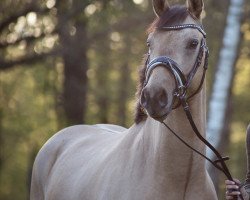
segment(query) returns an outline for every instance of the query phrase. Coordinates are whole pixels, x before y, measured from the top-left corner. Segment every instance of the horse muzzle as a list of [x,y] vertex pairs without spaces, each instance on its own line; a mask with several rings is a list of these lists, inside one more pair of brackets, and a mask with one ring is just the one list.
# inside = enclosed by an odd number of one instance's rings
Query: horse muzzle
[[[160,56],[152,60],[151,62],[147,63],[147,67],[146,69],[144,87],[141,93],[140,101],[141,105],[146,111],[148,115],[155,119],[159,121],[163,121],[168,115],[172,111],[174,98],[178,88],[182,87],[185,83],[185,78],[177,63],[168,57],[164,56]],[[168,78],[171,78],[173,82],[173,88],[169,87],[164,87],[164,80],[168,77],[162,77],[162,84],[159,84],[159,80],[157,81],[158,83],[149,83],[149,79],[150,79],[153,71],[159,67],[160,67],[168,72],[169,76]],[[170,81],[165,81],[166,83]],[[157,73],[160,74],[160,72]]]
[[166,118],[171,111],[172,109],[172,100],[169,98],[167,93],[165,89],[163,88],[159,88],[156,90],[151,90],[147,87],[145,87],[142,91],[141,95],[140,100],[141,105],[150,117],[154,118],[155,120],[162,121]]

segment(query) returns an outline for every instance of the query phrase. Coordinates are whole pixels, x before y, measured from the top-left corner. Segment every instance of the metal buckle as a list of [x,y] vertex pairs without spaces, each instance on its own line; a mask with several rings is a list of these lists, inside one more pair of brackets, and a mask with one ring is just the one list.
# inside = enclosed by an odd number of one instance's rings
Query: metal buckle
[[173,94],[173,96],[177,97],[180,101],[182,97],[183,98],[185,95],[186,91],[186,87],[183,85],[179,86],[177,87],[179,88],[176,88]]
[[178,96],[183,96],[181,95],[185,94],[186,90],[186,87],[183,85],[179,86],[178,87]]

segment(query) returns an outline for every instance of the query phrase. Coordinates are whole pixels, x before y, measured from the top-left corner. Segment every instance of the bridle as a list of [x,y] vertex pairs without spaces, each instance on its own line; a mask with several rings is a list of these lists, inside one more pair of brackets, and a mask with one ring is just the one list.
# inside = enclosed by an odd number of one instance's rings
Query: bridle
[[[161,66],[165,67],[174,77],[176,85],[176,89],[174,91],[173,95],[175,99],[179,99],[180,96],[184,96],[188,99],[187,100],[191,98],[197,94],[201,90],[205,77],[206,72],[208,65],[209,50],[208,49],[205,38],[206,38],[206,34],[202,27],[194,24],[183,24],[185,25],[181,25],[162,27],[158,29],[166,31],[180,30],[188,28],[190,28],[198,30],[203,36],[197,57],[193,67],[186,78],[184,74],[175,61],[170,58],[166,56],[160,56],[156,58],[149,62],[150,58],[150,52],[148,53],[148,57],[146,61],[146,67],[144,87],[145,87],[148,82],[149,79],[152,72],[156,67]],[[197,71],[200,67],[201,66],[204,53],[205,53],[205,59],[203,69],[203,73],[202,78],[198,87],[195,92],[187,96],[187,92],[195,75]],[[174,106],[173,105],[173,109],[174,109],[180,106],[180,102]]]
[[[194,96],[201,90],[205,77],[206,72],[208,65],[208,60],[209,52],[208,48],[206,44],[206,34],[202,27],[195,24],[182,24],[184,25],[168,26],[159,28],[160,30],[169,31],[176,31],[184,29],[195,29],[199,31],[203,36],[200,45],[198,54],[193,67],[186,77],[175,61],[170,58],[166,56],[161,56],[157,57],[150,61],[150,51],[148,55],[146,62],[146,68],[145,75],[144,88],[147,84],[149,79],[152,72],[155,68],[160,66],[166,68],[173,75],[176,85],[173,95],[177,102],[172,108],[175,109],[182,106],[185,113],[194,132],[199,139],[214,153],[218,160],[213,161],[205,155],[200,152],[194,148],[186,142],[174,131],[163,121],[160,122],[167,128],[185,145],[192,150],[204,158],[209,162],[216,168],[225,174],[225,175],[229,180],[234,181],[231,175],[225,162],[230,157],[222,157],[220,153],[216,150],[214,146],[205,139],[200,133],[194,121],[187,101]],[[188,90],[195,75],[197,71],[201,66],[203,60],[203,56],[205,56],[203,68],[203,72],[201,80],[197,89],[192,94],[188,94]],[[242,194],[239,198],[243,199]]]

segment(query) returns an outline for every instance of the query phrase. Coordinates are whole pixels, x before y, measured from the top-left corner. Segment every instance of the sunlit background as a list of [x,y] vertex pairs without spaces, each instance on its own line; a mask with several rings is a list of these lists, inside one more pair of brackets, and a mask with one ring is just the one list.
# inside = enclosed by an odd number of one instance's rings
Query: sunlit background
[[[46,140],[59,130],[69,125],[83,123],[91,124],[100,123],[112,123],[128,127],[133,124],[133,115],[135,107],[135,94],[138,77],[138,72],[143,56],[147,52],[146,39],[146,29],[153,20],[154,16],[150,0],[73,0],[67,1],[45,0],[1,0],[0,5],[0,145],[0,199],[5,200],[19,199],[23,200],[28,198],[30,174],[35,155]],[[228,163],[234,177],[244,180],[246,169],[245,144],[245,132],[250,119],[250,1],[245,1],[244,12],[242,18],[241,29],[242,33],[228,101],[229,108],[225,125],[227,132],[223,141],[223,152],[232,158]],[[208,95],[209,100],[223,39],[229,0],[205,0],[204,26],[208,35],[207,41],[210,51],[209,69],[207,77]],[[221,176],[221,183],[219,184],[221,199],[224,194],[224,186],[223,181],[225,177]],[[176,1],[169,1],[183,3],[184,0]]]

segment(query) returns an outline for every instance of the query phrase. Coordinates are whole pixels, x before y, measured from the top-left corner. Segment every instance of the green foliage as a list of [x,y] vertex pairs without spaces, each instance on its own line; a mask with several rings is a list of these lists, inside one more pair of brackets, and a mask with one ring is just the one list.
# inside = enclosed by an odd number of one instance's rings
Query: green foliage
[[[122,125],[131,125],[133,112],[129,106],[130,102],[134,100],[135,86],[135,79],[138,67],[140,65],[142,54],[147,51],[145,43],[146,37],[145,30],[149,21],[144,19],[148,16],[152,17],[152,11],[147,13],[145,12],[144,7],[137,6],[131,1],[127,1],[123,2],[119,1],[111,1],[103,5],[103,9],[99,10],[98,9],[101,5],[97,3],[88,6],[97,11],[89,17],[89,32],[93,33],[93,39],[91,44],[91,48],[89,52],[90,66],[88,73],[90,83],[89,90],[89,101],[91,104],[87,116],[87,121],[91,123],[119,123],[117,115],[117,111],[119,104],[119,92],[120,88],[126,88],[127,92],[127,97],[126,110],[131,110],[126,115],[127,121]],[[132,74],[122,74],[121,72],[124,66],[128,68],[127,72]],[[122,76],[127,76],[129,80],[125,83],[120,81]],[[87,6],[86,11],[91,10]],[[103,23],[97,23],[101,21]]]
[[18,68],[9,72],[1,73],[0,75],[1,89],[1,98],[0,105],[2,113],[1,120],[2,125],[1,132],[2,139],[1,144],[1,151],[3,154],[3,163],[1,167],[1,175],[0,190],[1,198],[8,200],[9,199],[24,199],[27,194],[28,167],[30,156],[48,137],[58,129],[55,110],[54,95],[53,87],[58,82],[54,80],[55,74],[55,69],[47,67],[44,65],[38,65],[31,68],[24,69],[22,68]]
[[[56,31],[57,23],[57,11],[54,5],[57,1],[49,0],[41,0],[38,7],[49,9],[45,12],[27,13],[21,16],[0,33],[0,46],[7,38],[10,43],[6,48],[0,48],[1,53],[0,61],[4,60],[6,64],[29,55],[34,55],[40,59],[34,63],[21,62],[10,70],[0,71],[0,144],[1,148],[0,157],[0,199],[8,200],[17,199],[27,199],[28,193],[28,183],[31,164],[34,158],[34,154],[49,137],[65,126],[66,122],[62,104],[62,97],[64,73],[63,59],[59,56],[46,57],[41,59],[39,55],[52,51],[61,45]],[[90,124],[106,122],[123,125],[128,127],[133,123],[134,101],[134,95],[136,87],[138,69],[141,64],[142,57],[147,51],[145,30],[154,17],[150,1],[131,1],[112,0],[98,1],[87,1],[73,1],[86,4],[83,11],[74,17],[78,22],[83,16],[87,21],[87,39],[89,47],[87,51],[88,59],[88,84],[86,122]],[[249,58],[250,22],[246,20],[242,30],[245,34],[237,66],[237,72],[235,80],[233,93],[234,107],[232,130],[232,145],[229,150],[229,154],[233,157],[233,163],[242,163],[230,165],[236,177],[242,178],[245,170],[244,149],[244,129],[250,118],[250,113],[248,104],[250,96],[248,91],[250,84],[249,77],[250,71]],[[208,44],[211,52],[208,78],[209,86],[211,86],[220,48],[228,1],[224,0],[220,1],[205,1],[206,9],[205,27],[208,33]],[[9,12],[0,12],[0,22],[8,16],[25,7],[29,1],[25,0],[12,1],[2,0],[0,8]],[[16,43],[15,36],[36,36],[37,32],[42,32],[30,41],[26,38]],[[77,32],[75,25],[70,22],[67,25],[72,36]],[[32,23],[32,15],[37,17],[34,25]],[[75,47],[68,47],[73,53]],[[249,14],[249,1],[246,8]],[[17,5],[13,10],[13,4]]]
[[246,155],[245,151],[246,141],[245,143],[246,137],[246,129],[248,124],[250,124],[250,109],[249,105],[250,99],[250,95],[249,91],[250,85],[250,56],[249,58],[250,52],[250,20],[249,18],[250,4],[248,1],[245,7],[245,16],[244,21],[242,25],[242,40],[241,45],[239,49],[239,56],[236,65],[235,76],[233,90],[233,109],[231,129],[231,138],[230,136],[231,141],[229,149],[229,152],[232,157],[232,165],[231,167],[233,171],[234,176],[239,178],[241,181],[245,181],[246,171]]
[[[250,97],[250,93],[248,92],[250,87],[250,57],[249,59],[250,51],[250,20],[249,16],[250,6],[250,2],[247,0],[245,8],[245,13],[242,25],[242,39],[241,43],[239,47],[239,53],[236,65],[234,81],[232,91],[232,118],[230,126],[231,128],[230,141],[228,149],[227,155],[230,155],[229,167],[232,172],[233,176],[243,182],[245,181],[246,175],[247,162],[246,153],[246,130],[247,126],[250,122],[250,111],[249,107]],[[224,180],[224,176],[221,182],[220,190],[221,200],[224,196],[225,190]]]

